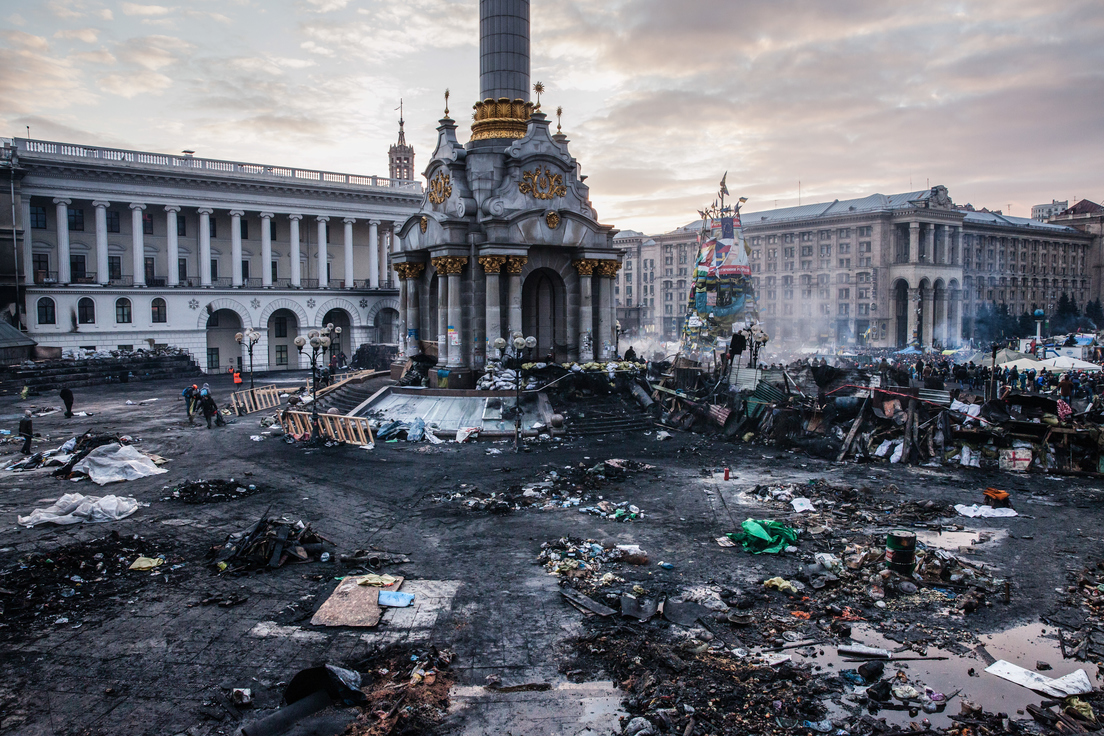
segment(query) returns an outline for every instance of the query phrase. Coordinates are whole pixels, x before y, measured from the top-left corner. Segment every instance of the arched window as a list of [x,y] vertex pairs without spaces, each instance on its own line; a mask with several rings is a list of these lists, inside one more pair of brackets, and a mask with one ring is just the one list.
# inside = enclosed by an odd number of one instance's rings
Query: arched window
[[54,299],[47,297],[42,297],[37,302],[37,320],[39,325],[51,325],[56,324],[56,311]]
[[131,312],[131,303],[129,299],[125,298],[118,298],[115,303],[116,313],[116,322],[122,324],[131,323],[132,319]]
[[88,297],[84,297],[79,300],[78,305],[78,320],[79,324],[95,324],[95,305],[94,300]]
[[151,305],[151,321],[154,323],[167,323],[167,312],[166,301],[162,298],[153,298]]

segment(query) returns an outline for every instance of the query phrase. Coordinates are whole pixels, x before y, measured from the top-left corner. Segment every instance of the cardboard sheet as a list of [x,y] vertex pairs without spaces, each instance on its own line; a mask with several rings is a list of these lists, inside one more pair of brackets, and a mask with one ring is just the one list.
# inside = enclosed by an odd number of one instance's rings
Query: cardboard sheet
[[358,584],[364,576],[349,576],[344,579],[311,618],[311,625],[330,626],[375,627],[379,623],[382,613],[378,600],[380,590],[396,591],[401,585],[404,578],[397,577],[396,582],[384,587]]

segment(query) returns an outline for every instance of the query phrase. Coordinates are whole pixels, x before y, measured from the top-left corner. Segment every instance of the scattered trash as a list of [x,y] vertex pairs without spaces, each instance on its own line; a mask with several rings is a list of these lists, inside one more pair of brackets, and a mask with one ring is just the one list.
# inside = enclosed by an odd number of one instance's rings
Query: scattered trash
[[140,556],[127,568],[131,570],[147,571],[153,569],[162,565],[166,561],[162,558],[155,558]]
[[266,516],[246,530],[229,535],[225,543],[213,547],[209,555],[212,565],[220,572],[239,572],[279,567],[289,562],[309,562],[322,555],[325,539],[312,530],[310,524],[273,519],[269,520]]
[[976,504],[969,506],[962,504],[958,504],[953,507],[960,515],[972,518],[1005,518],[1018,516],[1018,514],[1013,508],[996,508]]
[[1093,691],[1093,687],[1085,671],[1081,669],[1063,677],[1054,679],[1048,677],[1003,660],[999,660],[985,669],[986,672],[1010,681],[1037,692],[1057,698],[1065,698],[1069,696],[1085,694]]
[[233,479],[228,480],[215,479],[209,480],[188,481],[171,488],[166,486],[164,490],[169,491],[168,496],[163,496],[161,500],[177,500],[190,504],[201,504],[226,502],[250,496],[263,491],[261,487],[254,483],[242,484]]
[[797,530],[776,521],[747,519],[742,524],[742,532],[730,533],[726,535],[734,542],[741,544],[745,550],[754,554],[774,554],[787,550],[797,539],[799,534]]
[[159,467],[148,457],[130,445],[106,444],[93,449],[73,466],[72,473],[87,475],[96,485],[104,485],[110,483],[137,479],[169,472]]

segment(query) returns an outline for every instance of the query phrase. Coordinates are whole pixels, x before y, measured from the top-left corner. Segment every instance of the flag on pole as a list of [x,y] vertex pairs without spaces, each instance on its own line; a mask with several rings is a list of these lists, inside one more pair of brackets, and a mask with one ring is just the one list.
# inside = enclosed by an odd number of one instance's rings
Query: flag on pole
[[726,186],[727,170],[724,174],[720,183],[720,194],[725,195],[730,195],[730,193]]

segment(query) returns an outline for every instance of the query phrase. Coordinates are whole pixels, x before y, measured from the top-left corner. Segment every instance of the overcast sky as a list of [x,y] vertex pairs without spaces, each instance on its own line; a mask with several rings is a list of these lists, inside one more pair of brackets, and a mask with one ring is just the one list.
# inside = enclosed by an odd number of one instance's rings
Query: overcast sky
[[[698,207],[709,202],[725,169],[732,194],[749,197],[748,211],[798,204],[798,181],[803,203],[947,185],[953,200],[1027,216],[1031,204],[1077,198],[1104,199],[1104,2],[993,0],[915,3],[805,0],[532,0],[533,79],[545,83],[544,110],[564,106],[563,127],[586,174],[600,219],[619,228],[658,233],[694,219]],[[396,139],[399,98],[404,98],[407,135],[421,172],[432,150],[446,86],[452,91],[450,108],[466,141],[470,107],[478,95],[478,13],[476,0],[202,0],[143,2],[0,0],[0,135],[38,138],[170,152],[193,148],[199,156],[387,175],[386,149]]]

